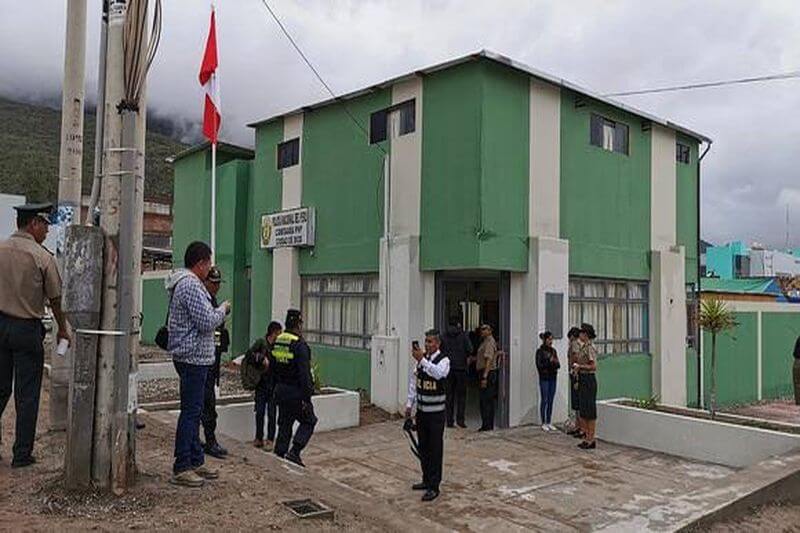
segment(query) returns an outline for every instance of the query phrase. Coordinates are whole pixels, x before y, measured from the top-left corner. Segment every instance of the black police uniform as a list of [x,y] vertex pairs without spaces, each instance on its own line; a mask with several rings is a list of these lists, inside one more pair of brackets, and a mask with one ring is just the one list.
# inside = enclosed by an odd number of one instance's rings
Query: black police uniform
[[[221,359],[222,354],[228,351],[230,343],[230,336],[224,322],[216,329],[215,336],[215,361],[208,373],[205,383],[203,410],[201,414],[201,422],[203,427],[205,438],[205,446],[207,450],[217,444],[215,433],[218,415],[216,409],[215,385],[219,386]],[[215,309],[219,306],[216,299],[213,295],[211,298],[212,305]]]
[[[444,430],[446,418],[446,385],[447,377],[440,379],[435,379],[424,371],[420,366],[416,371],[416,400],[417,404],[416,423],[419,441],[419,448],[424,487],[438,494],[442,476]],[[438,365],[448,355],[440,351],[430,362],[434,365]]]
[[[317,422],[311,399],[314,389],[310,366],[311,355],[309,346],[300,336],[290,331],[284,331],[277,339],[272,351],[273,360],[274,397],[279,409],[277,438],[274,449],[275,454],[301,464],[299,457],[300,453],[310,440]],[[300,424],[292,441],[293,426],[296,421]],[[288,447],[292,440],[291,451]]]

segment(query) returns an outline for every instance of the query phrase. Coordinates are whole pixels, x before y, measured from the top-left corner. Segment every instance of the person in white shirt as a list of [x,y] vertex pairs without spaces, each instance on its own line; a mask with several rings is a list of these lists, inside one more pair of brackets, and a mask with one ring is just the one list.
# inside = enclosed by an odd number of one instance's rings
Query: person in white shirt
[[446,416],[446,397],[445,382],[450,370],[450,362],[448,356],[440,351],[441,339],[438,329],[431,329],[425,333],[425,351],[423,352],[416,341],[412,344],[412,356],[415,362],[410,373],[405,417],[410,418],[416,404],[416,425],[418,434],[420,458],[423,482],[412,485],[413,490],[425,490],[422,501],[432,501],[438,497],[442,474],[444,429]]

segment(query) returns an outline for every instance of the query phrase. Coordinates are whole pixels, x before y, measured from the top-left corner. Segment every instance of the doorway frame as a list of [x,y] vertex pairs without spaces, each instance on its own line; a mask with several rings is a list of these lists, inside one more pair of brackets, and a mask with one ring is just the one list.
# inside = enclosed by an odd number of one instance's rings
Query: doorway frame
[[505,358],[498,374],[498,391],[496,419],[496,425],[500,428],[509,428],[510,390],[510,358],[511,354],[510,331],[511,320],[510,311],[510,273],[506,271],[480,270],[455,270],[451,271],[435,271],[434,309],[434,323],[436,328],[443,332],[448,323],[445,314],[445,282],[473,282],[477,281],[492,282],[497,282],[498,286],[499,306],[499,322],[497,326],[498,346],[505,354]]

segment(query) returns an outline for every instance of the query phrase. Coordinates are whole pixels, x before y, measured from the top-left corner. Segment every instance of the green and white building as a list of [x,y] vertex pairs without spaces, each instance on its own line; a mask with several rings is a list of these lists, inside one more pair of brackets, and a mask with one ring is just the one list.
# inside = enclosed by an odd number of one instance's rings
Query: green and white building
[[[217,258],[228,278],[224,296],[233,297],[234,348],[240,350],[290,307],[304,309],[306,334],[327,383],[369,391],[373,403],[395,411],[405,403],[410,343],[458,311],[469,329],[485,321],[493,325],[506,356],[499,409],[501,423],[512,426],[538,419],[538,390],[534,356],[540,331],[553,329],[560,357],[566,358],[566,329],[583,321],[595,324],[601,355],[598,378],[601,397],[658,395],[665,404],[696,403],[696,356],[687,327],[687,298],[698,279],[698,212],[699,148],[710,139],[679,125],[613,101],[490,52],[481,52],[395,78],[347,95],[253,123],[254,151],[221,144],[218,157]],[[175,157],[174,251],[178,259],[189,240],[209,237],[210,161],[208,146],[199,146]],[[556,410],[560,419],[567,415],[566,372],[561,371]],[[301,214],[270,219],[267,215],[296,209]],[[313,222],[313,235],[301,234],[306,218]],[[263,239],[292,244],[268,249]]]

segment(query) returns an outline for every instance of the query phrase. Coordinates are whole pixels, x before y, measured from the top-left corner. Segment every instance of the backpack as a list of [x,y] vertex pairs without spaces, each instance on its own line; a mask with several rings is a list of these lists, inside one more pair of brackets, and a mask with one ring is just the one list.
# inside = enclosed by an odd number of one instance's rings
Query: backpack
[[263,366],[263,362],[266,356],[267,347],[266,342],[262,339],[258,339],[246,352],[240,367],[240,377],[242,386],[245,390],[252,391],[256,389],[263,376],[267,369]]

